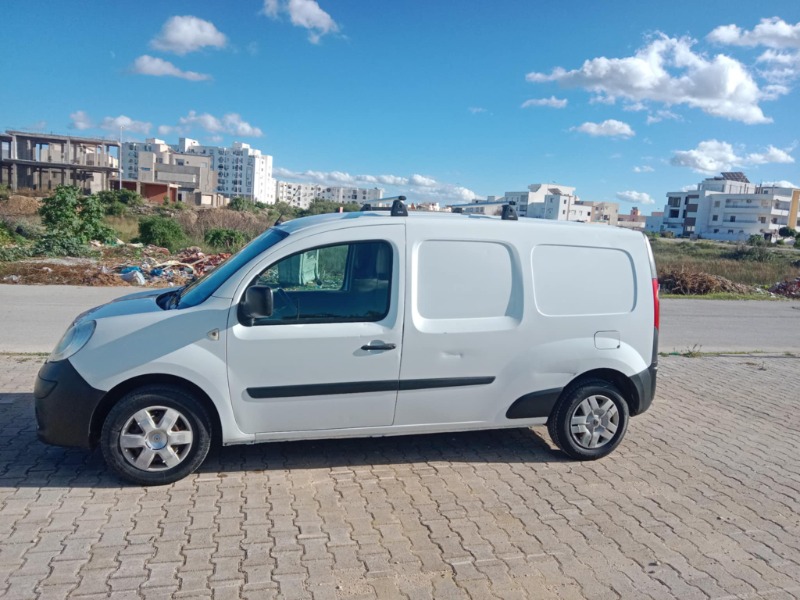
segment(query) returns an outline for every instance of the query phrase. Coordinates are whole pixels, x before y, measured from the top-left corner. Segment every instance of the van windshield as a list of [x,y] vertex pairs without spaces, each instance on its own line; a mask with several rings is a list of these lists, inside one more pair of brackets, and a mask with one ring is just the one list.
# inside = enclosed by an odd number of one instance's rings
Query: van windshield
[[247,245],[218,266],[182,289],[172,305],[178,308],[186,308],[195,306],[205,301],[234,273],[251,260],[268,249],[287,237],[288,233],[280,229],[270,228],[252,241]]

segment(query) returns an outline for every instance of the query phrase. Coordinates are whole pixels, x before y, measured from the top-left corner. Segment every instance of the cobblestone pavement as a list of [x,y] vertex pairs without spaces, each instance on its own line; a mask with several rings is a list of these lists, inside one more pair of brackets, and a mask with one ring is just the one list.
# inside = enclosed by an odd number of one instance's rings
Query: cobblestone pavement
[[9,598],[272,598],[672,598],[800,598],[800,456],[798,452],[800,359],[790,356],[664,357],[657,400],[651,411],[633,420],[625,441],[612,456],[594,463],[570,462],[552,448],[543,429],[359,440],[282,443],[214,450],[200,472],[172,486],[146,489],[122,485],[107,472],[99,454],[44,446],[35,439],[30,389],[40,358],[0,355],[0,595]]

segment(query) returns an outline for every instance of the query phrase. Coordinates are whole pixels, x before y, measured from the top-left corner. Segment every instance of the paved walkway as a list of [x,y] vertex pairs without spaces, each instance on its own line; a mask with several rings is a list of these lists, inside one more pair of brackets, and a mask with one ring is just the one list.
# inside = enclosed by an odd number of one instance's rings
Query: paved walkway
[[215,450],[198,473],[172,486],[147,489],[119,484],[106,470],[99,454],[43,446],[35,440],[31,389],[39,358],[0,355],[0,595],[10,599],[291,598],[502,598],[692,599],[711,598],[800,598],[800,457],[798,453],[800,358],[779,355],[663,359],[658,397],[650,412],[633,420],[625,441],[612,457],[593,463],[571,462],[552,449],[543,429],[358,440],[282,443]]

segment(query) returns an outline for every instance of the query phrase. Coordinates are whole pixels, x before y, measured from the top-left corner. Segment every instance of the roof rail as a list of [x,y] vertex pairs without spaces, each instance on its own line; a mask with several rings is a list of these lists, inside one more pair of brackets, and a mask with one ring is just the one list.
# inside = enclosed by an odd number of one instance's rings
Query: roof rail
[[393,200],[391,207],[382,207],[378,206],[374,207],[370,204],[366,203],[361,206],[361,211],[390,211],[391,216],[408,216],[408,211],[404,201],[406,200],[406,196],[397,196],[397,197],[382,199],[385,200]]
[[518,215],[516,210],[514,206],[509,204],[506,204],[502,206],[501,220],[511,220],[515,221],[518,220]]

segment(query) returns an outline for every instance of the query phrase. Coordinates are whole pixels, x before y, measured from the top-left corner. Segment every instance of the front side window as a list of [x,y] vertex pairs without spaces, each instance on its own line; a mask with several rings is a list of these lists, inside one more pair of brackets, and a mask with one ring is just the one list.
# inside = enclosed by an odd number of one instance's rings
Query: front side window
[[367,241],[319,247],[289,256],[270,266],[256,277],[251,285],[268,286],[273,290],[273,315],[256,320],[254,325],[264,325],[310,323],[363,322],[379,321],[387,315],[389,310],[392,273],[392,247],[385,241]]

